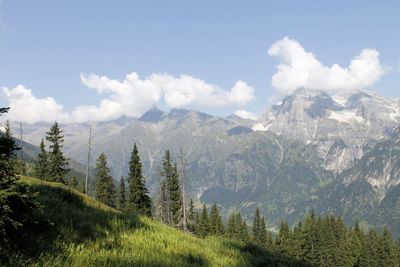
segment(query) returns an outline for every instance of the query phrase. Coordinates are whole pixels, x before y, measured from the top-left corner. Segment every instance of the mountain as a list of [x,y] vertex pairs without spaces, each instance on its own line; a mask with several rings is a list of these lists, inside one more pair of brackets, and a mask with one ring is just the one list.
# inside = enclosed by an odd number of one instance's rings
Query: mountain
[[318,205],[318,211],[327,211],[342,215],[348,221],[354,221],[357,219],[364,218],[378,226],[387,225],[391,231],[397,235],[400,235],[400,229],[398,228],[400,215],[400,128],[397,128],[390,137],[377,143],[374,148],[368,152],[351,168],[343,172],[336,180],[336,181],[320,192],[322,201]]
[[[249,207],[259,206],[272,227],[284,219],[292,223],[303,217],[312,208],[324,212],[339,212],[352,223],[355,217],[375,222],[377,206],[388,209],[397,201],[399,192],[395,184],[386,184],[382,171],[376,169],[375,178],[355,179],[357,171],[364,171],[364,166],[358,165],[370,153],[379,153],[378,145],[396,134],[395,128],[400,122],[399,101],[367,92],[357,92],[346,97],[332,96],[322,91],[300,89],[283,99],[282,103],[273,106],[256,122],[235,116],[218,117],[191,110],[173,109],[168,112],[152,109],[139,118],[124,117],[117,120],[93,123],[92,154],[92,167],[99,153],[103,152],[107,154],[112,172],[116,179],[126,174],[130,155],[134,142],[138,144],[148,187],[154,195],[157,189],[161,159],[165,150],[170,149],[176,157],[181,147],[188,163],[188,176],[186,182],[190,197],[208,203],[219,202],[225,214],[240,208],[246,218],[251,218]],[[86,164],[89,123],[74,123],[61,125],[65,135],[65,155]],[[51,124],[38,123],[24,125],[24,141],[38,145]],[[347,187],[344,181],[357,180]],[[374,187],[385,183],[378,190]],[[371,171],[378,166],[372,165]]]
[[[39,153],[40,149],[39,147],[26,142],[15,138],[16,145],[22,149],[17,152],[17,157],[22,158],[27,162],[34,163],[36,159],[37,154]],[[87,165],[79,162],[69,157],[69,171],[66,175],[67,178],[76,177],[78,182],[81,183],[85,180],[86,175],[86,171]],[[92,177],[94,177],[94,169],[90,167],[89,174]],[[92,186],[94,185],[92,180]]]
[[320,157],[324,159],[324,168],[340,172],[352,166],[355,159],[360,159],[373,145],[378,140],[386,136],[400,121],[400,102],[394,99],[380,96],[374,93],[362,92],[357,92],[346,98],[338,97],[332,97],[323,91],[306,89],[303,88],[284,98],[282,103],[273,106],[265,113],[260,121],[264,128],[287,138],[299,140],[315,146]]

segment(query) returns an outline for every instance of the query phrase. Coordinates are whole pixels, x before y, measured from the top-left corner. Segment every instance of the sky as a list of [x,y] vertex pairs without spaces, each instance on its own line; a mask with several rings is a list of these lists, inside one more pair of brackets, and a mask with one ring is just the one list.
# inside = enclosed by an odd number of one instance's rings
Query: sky
[[254,118],[285,95],[301,87],[326,90],[332,94],[353,92],[359,90],[371,90],[390,97],[400,97],[400,15],[400,1],[179,1],[104,1],[0,0],[0,106],[11,106],[9,119],[30,122],[58,120],[68,122],[104,121],[118,118],[123,115],[138,117],[154,106],[167,110],[174,108],[194,109],[215,115],[224,116],[235,113],[243,117]]

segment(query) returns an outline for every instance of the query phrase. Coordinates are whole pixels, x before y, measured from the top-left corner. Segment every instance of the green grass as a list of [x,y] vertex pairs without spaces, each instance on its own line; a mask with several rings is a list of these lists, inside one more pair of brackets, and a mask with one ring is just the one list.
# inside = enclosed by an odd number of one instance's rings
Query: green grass
[[25,245],[22,250],[11,257],[9,264],[15,266],[117,266],[253,266],[258,265],[267,266],[268,262],[272,261],[273,257],[257,247],[219,237],[212,237],[201,239],[167,226],[148,218],[125,215],[114,209],[102,204],[83,194],[66,186],[29,177],[21,177],[21,183],[28,184],[32,191],[38,192],[38,201],[42,206],[42,211],[34,217],[41,218],[38,222],[35,229],[28,231],[24,236],[32,235],[26,240],[31,240],[33,247],[21,240]]

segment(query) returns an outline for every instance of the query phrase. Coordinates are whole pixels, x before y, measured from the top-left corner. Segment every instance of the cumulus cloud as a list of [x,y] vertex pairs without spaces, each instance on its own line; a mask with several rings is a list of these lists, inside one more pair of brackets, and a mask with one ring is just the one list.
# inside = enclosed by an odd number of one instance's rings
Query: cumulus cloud
[[216,85],[210,84],[200,79],[185,75],[177,77],[167,74],[153,74],[146,78],[140,78],[138,74],[133,72],[127,75],[121,81],[94,74],[81,74],[81,82],[90,89],[105,97],[96,105],[86,105],[78,106],[69,113],[63,112],[63,107],[52,98],[38,98],[33,95],[31,90],[20,85],[12,89],[4,88],[3,90],[11,108],[8,118],[15,120],[21,120],[32,123],[39,121],[52,121],[56,120],[68,122],[105,121],[115,119],[123,115],[128,116],[139,117],[145,112],[158,104],[163,103],[172,108],[189,106],[199,108],[233,106],[243,106],[251,102],[254,98],[254,89],[241,80],[237,81],[230,90],[225,90]]
[[235,111],[235,115],[240,117],[244,119],[257,120],[258,116],[255,114],[251,112],[247,111],[243,109],[242,109]]
[[170,107],[182,107],[192,105],[202,107],[217,107],[233,105],[243,106],[251,102],[254,98],[254,90],[243,81],[237,81],[231,89],[232,90],[227,91],[215,85],[206,83],[204,80],[199,79],[186,75],[181,75],[180,77],[176,77],[166,74],[154,74],[147,79],[155,84],[163,91],[166,104]]
[[104,121],[118,118],[123,115],[136,117],[140,116],[145,112],[156,105],[161,100],[161,91],[159,87],[149,80],[141,80],[136,72],[127,75],[123,81],[114,80],[107,77],[93,74],[86,75],[81,74],[81,82],[89,88],[94,90],[98,93],[106,96],[98,105],[84,106],[77,107],[72,113],[72,119],[77,122],[92,121]]
[[42,98],[37,98],[33,95],[31,90],[27,88],[22,85],[19,85],[11,89],[4,87],[3,91],[5,95],[8,100],[10,109],[9,113],[7,114],[7,118],[11,120],[23,120],[21,121],[32,123],[40,121],[49,122],[53,122],[56,120],[62,120],[64,121],[69,119],[67,114],[63,110],[63,106],[57,103],[54,99],[50,97]]
[[300,43],[285,36],[284,38],[275,42],[268,51],[269,56],[277,57],[283,62],[276,66],[277,72],[273,75],[271,85],[281,93],[290,93],[299,88],[304,87],[312,89],[320,89],[333,92],[354,91],[366,88],[377,82],[384,73],[384,69],[381,65],[379,59],[379,52],[373,49],[363,49],[360,54],[352,59],[347,67],[342,67],[337,64],[330,66],[325,66],[317,59],[315,55],[305,50]]

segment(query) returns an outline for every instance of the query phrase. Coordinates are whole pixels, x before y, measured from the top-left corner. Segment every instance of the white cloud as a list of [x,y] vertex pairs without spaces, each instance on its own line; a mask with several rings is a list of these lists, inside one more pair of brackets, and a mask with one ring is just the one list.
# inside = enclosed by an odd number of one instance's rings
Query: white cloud
[[108,95],[96,106],[78,106],[72,113],[72,119],[77,122],[92,121],[104,121],[118,118],[123,115],[136,117],[140,116],[145,112],[156,105],[161,100],[161,91],[159,87],[149,80],[141,80],[138,74],[132,73],[127,75],[123,81],[114,80],[104,76],[99,76],[94,74],[86,75],[81,74],[81,80],[84,85],[100,94]]
[[163,91],[166,104],[170,107],[181,107],[191,105],[202,107],[217,107],[233,105],[242,106],[246,105],[254,99],[254,90],[243,81],[237,81],[230,91],[227,91],[215,85],[206,83],[205,81],[186,75],[182,75],[178,78],[167,74],[154,74],[148,79],[158,86]]
[[11,120],[23,120],[21,121],[32,123],[40,121],[49,122],[53,122],[56,120],[69,120],[68,116],[63,110],[63,106],[57,103],[54,99],[50,97],[42,98],[37,98],[33,95],[31,90],[27,88],[22,85],[19,85],[11,89],[7,88],[3,88],[3,92],[8,100],[10,109],[9,113],[7,114],[7,118]]
[[141,79],[137,73],[130,73],[121,81],[94,74],[81,75],[82,83],[104,97],[98,105],[86,105],[78,106],[69,113],[65,113],[62,106],[52,98],[37,98],[33,95],[31,90],[20,85],[12,89],[4,88],[3,90],[11,108],[9,118],[15,120],[22,120],[26,122],[49,121],[57,120],[67,122],[105,121],[115,119],[123,115],[137,117],[158,104],[163,103],[172,108],[189,106],[198,108],[232,106],[243,106],[254,100],[254,90],[243,81],[237,81],[230,90],[225,90],[217,86],[187,75],[176,77],[166,74],[154,74],[146,78]]
[[335,63],[329,67],[324,65],[310,52],[305,51],[305,50],[298,41],[286,37],[275,42],[268,51],[268,54],[279,58],[283,62],[276,66],[278,71],[272,76],[272,86],[282,93],[286,94],[290,93],[299,88],[303,87],[313,89],[320,89],[333,92],[352,91],[363,89],[375,83],[384,73],[384,69],[380,64],[378,51],[371,49],[363,49],[360,54],[351,60],[349,66],[344,68]]
[[235,115],[240,117],[244,119],[257,120],[258,116],[251,112],[247,111],[243,109],[239,110],[238,109],[235,113]]

